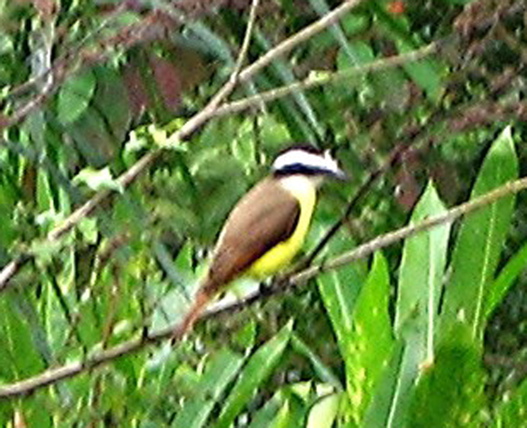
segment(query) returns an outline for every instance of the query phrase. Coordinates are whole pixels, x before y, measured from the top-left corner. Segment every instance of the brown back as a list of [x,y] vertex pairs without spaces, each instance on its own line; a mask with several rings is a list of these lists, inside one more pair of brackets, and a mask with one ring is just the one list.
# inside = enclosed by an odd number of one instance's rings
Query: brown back
[[218,292],[221,287],[226,285],[250,267],[257,260],[270,249],[291,236],[298,222],[300,214],[300,207],[298,201],[281,186],[275,178],[268,177],[255,186],[242,198],[231,212],[224,226],[215,249],[204,290],[209,295]]

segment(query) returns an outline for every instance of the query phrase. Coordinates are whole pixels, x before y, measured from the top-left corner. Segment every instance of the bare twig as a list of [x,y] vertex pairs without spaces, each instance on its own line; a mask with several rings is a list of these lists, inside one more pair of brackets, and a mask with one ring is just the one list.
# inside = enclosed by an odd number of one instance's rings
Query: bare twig
[[[494,190],[451,209],[443,214],[429,218],[419,223],[407,226],[378,237],[348,252],[342,254],[322,264],[308,268],[287,278],[277,280],[271,287],[257,291],[229,305],[213,307],[203,315],[201,319],[214,317],[221,313],[234,311],[245,307],[253,302],[272,295],[283,293],[293,286],[303,284],[308,280],[323,272],[341,267],[371,254],[394,243],[432,228],[441,224],[450,223],[463,216],[496,202],[500,199],[517,193],[527,188],[527,177],[504,184]],[[147,345],[157,343],[166,339],[173,339],[173,332],[179,329],[179,324],[164,329],[156,333],[129,340],[109,349],[100,351],[90,356],[86,360],[69,363],[57,368],[53,368],[37,375],[11,384],[0,386],[0,398],[6,398],[26,394],[48,385],[54,384],[64,379],[69,378],[126,355],[139,351]]]
[[410,141],[420,140],[431,133],[432,129],[436,129],[439,126],[444,126],[443,122],[434,120],[440,113],[436,113],[427,123],[417,130],[411,128],[407,139],[395,147],[390,153],[385,161],[370,173],[351,198],[347,204],[341,216],[325,233],[305,259],[299,263],[297,270],[301,270],[309,266],[328,243],[336,234],[345,223],[361,199],[365,196],[376,181],[401,160],[408,151],[415,148],[415,144],[411,144]]
[[106,15],[102,21],[79,41],[74,43],[72,46],[66,47],[65,51],[55,60],[53,68],[52,66],[44,72],[31,78],[25,82],[13,88],[9,93],[5,95],[5,98],[15,98],[22,95],[41,83],[45,79],[49,78],[58,69],[63,67],[66,60],[71,57],[73,52],[78,52],[90,39],[99,34],[114,21],[124,11],[128,8],[127,2],[121,2],[110,14]]
[[[190,119],[177,131],[170,138],[174,143],[188,137],[214,116],[215,112],[219,105],[232,91],[237,84],[246,82],[277,58],[292,50],[294,47],[320,32],[335,22],[360,3],[363,0],[348,0],[331,12],[280,43],[256,61],[242,70],[239,74],[237,79],[229,79],[204,108]],[[113,193],[107,190],[101,190],[83,205],[76,210],[59,225],[48,234],[46,241],[55,241],[70,230],[82,219],[92,214],[97,207]],[[124,188],[131,184],[155,162],[163,152],[162,148],[147,153],[117,179],[120,186]],[[13,276],[17,274],[26,261],[31,259],[31,254],[25,254],[8,263],[0,272],[0,292],[6,289]]]
[[240,82],[245,82],[255,75],[255,74],[268,65],[275,59],[286,54],[299,44],[309,39],[318,33],[324,30],[339,20],[351,10],[360,4],[364,0],[347,0],[339,6],[302,30],[282,42],[274,48],[270,50],[256,61],[241,72],[239,78]]
[[260,0],[252,0],[250,12],[247,26],[242,44],[235,66],[233,73],[232,71],[231,79],[236,81],[239,75],[243,65],[247,57],[248,52],[252,36],[257,14],[256,14],[259,4]]
[[499,366],[511,369],[513,369],[519,373],[519,378],[523,378],[527,372],[527,363],[521,356],[511,357],[510,355],[488,354],[484,354],[484,360],[485,364],[491,366]]
[[214,115],[215,118],[240,112],[265,102],[272,101],[289,95],[297,91],[302,91],[311,89],[328,84],[336,83],[354,76],[370,73],[410,63],[424,58],[438,51],[438,43],[434,42],[419,49],[398,55],[386,58],[382,58],[366,64],[341,71],[332,73],[327,73],[313,77],[309,77],[301,81],[273,89],[251,96],[225,104],[218,108]]
[[458,218],[493,203],[502,198],[519,192],[527,188],[527,178],[523,178],[518,180],[506,183],[498,188],[472,200],[462,204],[449,210],[443,214],[428,218],[420,223],[407,226],[386,234],[380,236],[360,246],[355,249],[332,259],[320,265],[311,267],[291,276],[290,281],[294,283],[303,282],[315,276],[320,272],[329,269],[334,269],[362,258],[373,253],[379,249],[389,246],[396,242],[439,225],[452,222]]
[[[367,193],[374,183],[395,165],[401,161],[410,150],[415,150],[418,145],[433,135],[441,135],[441,130],[446,130],[450,134],[464,132],[487,124],[491,124],[501,120],[506,121],[512,118],[519,118],[523,121],[527,116],[527,105],[523,101],[504,104],[500,102],[484,103],[478,101],[466,103],[451,111],[446,112],[442,109],[436,110],[421,127],[410,127],[401,138],[402,142],[392,150],[385,161],[370,173],[349,201],[341,216],[325,233],[305,259],[297,266],[298,272],[310,265],[326,245],[336,234],[345,223],[359,202]],[[501,86],[497,86],[489,93],[489,99],[501,90]]]
[[[75,59],[67,56],[56,61],[44,77],[52,79],[53,84],[46,88],[46,90],[38,93],[20,106],[9,116],[0,116],[0,130],[17,125],[31,113],[38,108],[52,95],[53,95],[66,78],[74,73],[84,65],[89,65],[107,59],[107,55],[112,54],[114,50],[108,49],[108,46],[114,48],[118,46],[122,48],[128,48],[140,42],[153,38],[159,37],[165,27],[159,23],[159,18],[153,13],[146,16],[139,22],[130,25],[122,29],[119,33],[99,42],[100,51],[95,51],[90,48],[83,49],[76,53]],[[30,80],[14,91],[26,90],[27,86],[36,82]]]

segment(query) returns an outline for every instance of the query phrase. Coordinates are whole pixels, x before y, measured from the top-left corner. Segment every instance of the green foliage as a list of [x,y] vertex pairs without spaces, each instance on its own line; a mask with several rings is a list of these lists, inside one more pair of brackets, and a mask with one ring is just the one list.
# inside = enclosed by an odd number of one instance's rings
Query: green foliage
[[96,82],[94,74],[90,71],[89,71],[68,80],[68,81],[61,89],[58,96],[57,105],[57,114],[58,118],[64,125],[68,125],[78,119],[82,113],[86,111],[94,93]]
[[[445,213],[448,208],[486,193],[526,173],[525,66],[526,27],[523,1],[497,2],[482,0],[464,10],[465,0],[426,2],[366,1],[244,81],[229,95],[233,101],[319,74],[333,75],[438,42],[442,48],[431,56],[311,89],[300,89],[271,102],[259,103],[240,113],[213,117],[185,139],[172,138],[231,76],[249,18],[244,2],[150,2],[0,1],[0,268],[15,260],[24,262],[5,290],[0,285],[0,388],[72,363],[79,363],[150,334],[159,334],[185,315],[208,263],[210,252],[224,219],[241,195],[266,174],[273,156],[293,142],[307,142],[333,151],[353,180],[324,186],[305,248],[307,254],[342,216],[352,198],[361,194],[343,225],[313,262],[321,263],[381,234]],[[521,427],[526,418],[527,384],[524,378],[527,240],[525,196],[505,197],[457,221],[444,223],[364,259],[317,275],[310,283],[239,311],[215,315],[203,322],[177,346],[150,343],[97,367],[85,366],[79,374],[12,399],[0,399],[0,427],[74,427],[78,426],[308,428],[365,427]],[[261,2],[244,65],[252,63],[284,40],[342,3],[328,0]],[[48,234],[81,207],[90,211],[59,239],[50,239]],[[239,282],[236,293],[258,292],[257,284]],[[143,155],[154,153],[155,160],[142,170]],[[235,293],[229,291],[220,304],[229,305]],[[100,192],[110,192],[111,198],[99,199]]]
[[238,414],[252,397],[258,386],[266,380],[280,359],[289,340],[293,325],[290,321],[275,337],[262,347],[252,356],[243,370],[229,395],[222,404],[222,409],[217,422],[213,425],[217,428],[230,426]]
[[[488,293],[488,289],[496,270],[500,255],[510,224],[515,198],[510,196],[492,204],[464,221],[461,227],[452,260],[452,276],[445,297],[445,311],[443,319],[445,323],[451,323],[457,320],[465,321],[471,326],[473,337],[480,339],[483,331],[485,310]],[[475,184],[471,193],[472,198],[483,194],[518,176],[518,162],[515,154],[510,128],[506,128],[494,143],[488,153],[482,166]]]
[[457,426],[472,427],[478,427],[482,425],[481,414],[485,407],[484,392],[485,375],[481,365],[481,353],[474,341],[470,336],[470,330],[466,324],[459,323],[448,333],[448,337],[438,344],[434,364],[425,368],[411,404],[408,426],[415,427],[453,427]]
[[524,380],[511,397],[506,397],[503,403],[498,407],[492,426],[498,428],[504,428],[515,425],[520,421],[525,421],[525,414],[527,406],[527,380]]
[[331,428],[336,418],[339,406],[340,398],[341,398],[339,394],[331,394],[321,399],[314,405],[310,411],[308,419],[307,418],[306,428]]
[[388,310],[389,292],[389,277],[387,263],[379,252],[375,257],[368,277],[360,292],[353,314],[351,333],[348,337],[348,348],[346,354],[344,354],[347,368],[347,389],[351,406],[351,412],[354,423],[359,424],[374,394],[374,388],[382,372],[386,367],[393,348],[393,340]]
[[[192,398],[186,403],[184,407],[177,415],[172,424],[175,428],[185,426],[196,428],[206,426],[205,424],[215,404],[221,396],[227,386],[238,373],[243,363],[243,358],[235,354],[228,350],[224,350],[216,353],[213,358],[208,364],[203,373],[199,376],[200,380],[196,382],[192,389],[191,394]],[[187,377],[178,376],[180,382],[186,386],[190,383]]]

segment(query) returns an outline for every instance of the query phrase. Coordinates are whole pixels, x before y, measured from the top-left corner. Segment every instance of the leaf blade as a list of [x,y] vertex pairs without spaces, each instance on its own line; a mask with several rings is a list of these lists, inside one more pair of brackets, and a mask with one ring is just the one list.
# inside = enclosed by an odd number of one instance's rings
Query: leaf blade
[[[482,334],[484,318],[484,307],[489,285],[495,271],[511,219],[515,197],[511,196],[502,199],[475,213],[463,221],[455,246],[451,265],[452,271],[451,279],[445,295],[445,309],[442,317],[444,322],[448,324],[453,322],[457,319],[462,319],[472,326],[472,334],[481,338]],[[481,168],[471,194],[471,199],[486,193],[510,180],[517,178],[518,174],[518,162],[512,139],[511,128],[507,127],[494,142],[487,155]]]
[[293,324],[290,320],[271,340],[259,348],[249,360],[224,403],[223,408],[217,421],[214,425],[215,428],[226,428],[230,426],[238,414],[251,398],[258,385],[265,381],[278,362],[289,342]]

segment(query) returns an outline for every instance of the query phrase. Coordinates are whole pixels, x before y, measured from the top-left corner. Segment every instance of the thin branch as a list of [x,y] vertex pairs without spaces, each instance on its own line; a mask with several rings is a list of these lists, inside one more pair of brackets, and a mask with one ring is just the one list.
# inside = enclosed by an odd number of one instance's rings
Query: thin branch
[[415,234],[428,230],[440,224],[451,223],[458,218],[491,204],[502,198],[515,194],[527,188],[527,178],[523,178],[518,180],[509,182],[483,195],[449,210],[443,214],[431,217],[419,223],[407,226],[380,236],[352,250],[330,260],[320,265],[313,266],[291,276],[290,281],[294,283],[304,282],[309,279],[315,276],[322,271],[334,269],[350,263],[371,254],[380,249],[386,247]]
[[443,122],[436,120],[440,113],[436,113],[428,122],[417,130],[411,127],[406,141],[397,145],[390,153],[385,161],[370,173],[351,198],[347,204],[343,213],[337,221],[329,228],[318,242],[315,247],[299,265],[296,269],[299,271],[304,269],[312,263],[316,257],[328,243],[336,234],[345,223],[359,202],[368,192],[375,182],[401,160],[408,151],[415,148],[415,144],[411,144],[412,141],[421,140],[428,135],[439,126],[443,126]]
[[24,94],[41,83],[45,79],[49,78],[59,68],[64,67],[64,62],[71,57],[72,52],[77,52],[91,39],[96,35],[100,34],[104,30],[119,17],[121,13],[125,11],[130,6],[125,2],[121,2],[111,13],[107,14],[97,26],[91,30],[80,40],[72,44],[72,46],[66,47],[65,51],[54,61],[54,66],[49,68],[44,72],[31,78],[25,82],[13,88],[10,92],[5,95],[6,99],[16,98]]
[[[229,79],[204,108],[190,119],[169,138],[174,142],[180,141],[188,137],[214,116],[215,112],[219,105],[232,91],[237,84],[246,82],[263,69],[276,58],[283,55],[293,49],[294,47],[327,28],[364,0],[348,0],[334,10],[277,45],[256,61],[242,70],[236,79]],[[48,234],[46,241],[55,241],[70,230],[80,221],[93,213],[98,206],[114,192],[104,190],[97,193],[83,205],[76,210],[59,225]],[[128,186],[151,166],[163,152],[163,148],[147,153],[117,179],[118,184],[123,188]],[[31,254],[24,254],[9,262],[0,272],[0,292],[5,291],[12,279],[20,270],[25,263],[32,258]]]
[[[283,293],[292,286],[304,284],[308,280],[323,272],[339,268],[352,262],[370,255],[377,251],[394,243],[442,224],[451,223],[460,217],[468,214],[496,202],[500,199],[517,193],[527,188],[527,177],[515,181],[509,182],[494,190],[451,209],[443,214],[429,218],[419,223],[407,226],[378,237],[350,251],[344,253],[320,265],[310,267],[303,271],[275,281],[269,288],[257,291],[245,297],[241,300],[225,305],[220,304],[213,307],[203,315],[201,319],[214,317],[221,313],[234,311],[245,307],[253,302],[272,295]],[[174,332],[181,328],[179,324],[152,334],[129,340],[111,348],[97,352],[83,361],[78,361],[66,364],[60,367],[50,369],[37,375],[8,385],[0,386],[0,398],[12,397],[27,394],[45,386],[57,383],[62,380],[90,370],[96,367],[125,355],[139,351],[147,345],[157,343],[166,339],[173,339]]]
[[[417,146],[416,141],[421,142],[428,137],[432,138],[433,135],[441,135],[441,131],[446,129],[447,134],[459,133],[501,120],[510,120],[510,117],[527,118],[527,105],[522,102],[515,102],[503,105],[499,102],[491,103],[482,108],[480,101],[464,103],[454,110],[446,112],[441,108],[435,111],[421,127],[410,127],[401,138],[402,142],[393,149],[383,163],[370,173],[349,201],[340,218],[329,228],[306,258],[298,264],[296,271],[302,270],[311,264],[319,253],[336,234],[345,223],[359,202],[367,193],[374,183],[395,165],[401,161],[409,150],[414,150]],[[508,85],[515,74],[509,74],[504,76],[502,84],[493,87],[487,97],[491,98],[499,93],[503,87]],[[444,97],[448,94],[445,91]]]
[[[139,22],[130,25],[106,39],[98,41],[98,44],[101,48],[98,52],[89,47],[77,52],[74,59],[66,56],[61,59],[57,60],[49,70],[45,77],[51,76],[53,83],[44,91],[38,93],[13,111],[10,116],[0,115],[0,130],[9,128],[18,124],[23,120],[31,113],[42,105],[50,96],[54,94],[61,84],[70,76],[83,66],[101,62],[114,52],[110,47],[114,49],[117,47],[124,48],[130,48],[136,44],[153,38],[160,37],[161,33],[165,30],[166,24],[159,23],[159,17],[153,13],[146,16]],[[25,90],[26,85],[33,83],[31,79],[20,87]]]
[[339,6],[302,30],[282,42],[274,48],[270,50],[251,65],[247,67],[239,74],[239,82],[245,82],[251,78],[262,69],[271,63],[275,59],[286,54],[299,44],[309,39],[338,21],[346,14],[361,3],[364,0],[347,0]]
[[263,102],[267,102],[282,98],[298,91],[304,91],[328,84],[336,83],[349,78],[382,70],[402,65],[420,60],[438,51],[440,43],[434,42],[419,49],[398,55],[379,59],[361,66],[359,66],[333,73],[327,73],[312,77],[287,85],[279,87],[251,96],[225,104],[218,108],[214,115],[215,118],[240,112],[255,106],[259,105]]
[[260,0],[252,0],[249,16],[248,22],[245,33],[241,48],[236,62],[234,70],[230,78],[236,81],[239,75],[247,56],[252,36],[257,14],[256,14],[259,4]]
[[514,370],[518,372],[518,376],[521,380],[527,373],[527,362],[520,356],[512,357],[509,355],[489,354],[485,354],[483,358],[486,365],[493,366],[498,366]]

